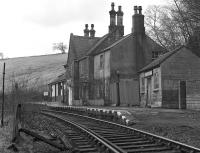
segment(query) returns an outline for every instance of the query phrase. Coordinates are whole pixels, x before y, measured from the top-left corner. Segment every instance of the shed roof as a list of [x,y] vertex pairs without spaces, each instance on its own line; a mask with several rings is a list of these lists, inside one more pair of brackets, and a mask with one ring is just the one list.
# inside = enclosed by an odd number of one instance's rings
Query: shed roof
[[177,48],[178,49],[173,50],[161,55],[161,56],[156,59],[146,66],[139,71],[140,72],[147,71],[156,67],[157,67],[167,59],[177,52],[179,51],[184,47],[186,46],[181,46]]
[[64,73],[62,74],[56,77],[58,78],[55,79],[51,82],[48,84],[53,84],[67,80],[66,79],[66,73]]

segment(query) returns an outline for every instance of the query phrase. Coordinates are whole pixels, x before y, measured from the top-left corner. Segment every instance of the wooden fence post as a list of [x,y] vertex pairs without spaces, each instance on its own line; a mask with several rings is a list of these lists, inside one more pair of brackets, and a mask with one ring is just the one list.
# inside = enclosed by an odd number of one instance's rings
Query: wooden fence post
[[17,138],[19,135],[19,127],[20,129],[19,125],[20,127],[19,123],[20,125],[21,113],[21,104],[18,104],[15,110],[15,113],[13,123],[13,127],[12,138],[12,142],[14,142]]
[[5,75],[5,64],[4,62],[3,71],[3,86],[2,99],[2,112],[1,125],[3,128],[4,124],[4,95],[5,97],[4,93],[4,89]]

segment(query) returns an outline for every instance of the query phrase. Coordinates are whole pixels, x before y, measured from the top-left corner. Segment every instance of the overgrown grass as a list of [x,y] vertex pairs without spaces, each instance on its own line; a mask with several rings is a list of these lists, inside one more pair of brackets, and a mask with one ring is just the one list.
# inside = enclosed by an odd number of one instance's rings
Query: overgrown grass
[[2,87],[2,80],[3,64],[5,61],[6,65],[5,86],[6,91],[9,91],[11,86],[12,86],[14,80],[18,82],[28,79],[27,85],[31,88],[35,88],[35,86],[39,87],[44,90],[46,90],[47,86],[47,84],[51,82],[53,80],[59,75],[65,71],[63,67],[67,60],[67,54],[53,54],[49,55],[45,55],[37,56],[26,57],[12,58],[8,59],[0,60],[0,91]]

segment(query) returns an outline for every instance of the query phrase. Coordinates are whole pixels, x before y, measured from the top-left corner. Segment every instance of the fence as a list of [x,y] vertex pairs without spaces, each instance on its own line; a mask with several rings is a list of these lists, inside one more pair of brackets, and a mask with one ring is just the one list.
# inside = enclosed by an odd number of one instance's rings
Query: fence
[[188,81],[180,80],[164,80],[162,83],[162,107],[171,108],[175,108],[186,109],[184,108],[191,109],[200,109],[200,80],[186,80]]

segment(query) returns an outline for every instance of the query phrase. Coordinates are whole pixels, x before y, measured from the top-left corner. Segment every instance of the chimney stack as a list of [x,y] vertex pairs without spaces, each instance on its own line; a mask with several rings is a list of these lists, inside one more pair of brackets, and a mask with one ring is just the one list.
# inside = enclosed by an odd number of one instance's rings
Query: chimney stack
[[142,14],[142,6],[140,6],[138,7],[139,13],[140,14]]
[[117,26],[123,26],[123,13],[121,9],[121,6],[118,6],[117,17]]
[[89,37],[89,33],[88,24],[85,24],[84,35],[85,37]]
[[141,34],[145,34],[144,19],[144,15],[142,13],[142,6],[134,6],[134,15],[132,17],[132,33]]
[[121,8],[123,7],[119,6],[118,5],[117,18],[117,34],[116,32],[117,37],[116,35],[117,39],[123,36],[124,34],[123,18],[123,13]]
[[90,37],[92,38],[96,37],[95,36],[94,24],[91,24],[91,30],[89,31],[90,33]]
[[134,6],[134,14],[138,14],[137,11],[137,6]]
[[109,11],[110,17],[110,22],[109,29],[109,33],[112,33],[116,26],[116,11],[114,9],[114,2],[112,2],[111,5],[111,11]]

